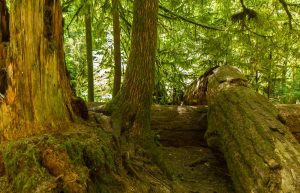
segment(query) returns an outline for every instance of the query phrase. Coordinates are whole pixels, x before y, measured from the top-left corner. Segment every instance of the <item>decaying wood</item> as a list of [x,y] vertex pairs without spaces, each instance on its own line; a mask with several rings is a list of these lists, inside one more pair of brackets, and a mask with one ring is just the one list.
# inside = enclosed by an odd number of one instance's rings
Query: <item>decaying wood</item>
[[[152,105],[151,128],[158,134],[160,143],[165,146],[171,146],[175,147],[186,146],[208,146],[204,138],[204,135],[207,129],[207,115],[208,107],[203,105],[201,106],[181,106],[159,105]],[[291,105],[276,105],[276,107],[279,111],[281,119],[283,120],[296,139],[300,142],[300,105],[293,104]]]
[[276,108],[264,97],[253,91],[247,87],[247,81],[238,69],[228,66],[224,66],[213,69],[207,73],[205,78],[207,81],[203,84],[209,108],[208,113],[208,128],[206,132],[205,137],[209,146],[216,148],[223,153],[232,179],[236,190],[236,192],[245,193],[261,192],[262,193],[277,193],[300,192],[300,146],[289,130],[284,124],[285,122],[279,114]]
[[[207,100],[205,96],[206,89],[205,85],[207,85],[207,81],[209,81],[204,77],[207,77],[211,71],[207,71],[207,72],[203,74],[204,75],[200,77],[195,80],[187,89],[184,94],[183,99],[185,105],[205,105],[207,104]],[[213,68],[217,68],[219,66],[217,66]]]
[[205,106],[198,107],[194,106],[177,106],[157,105],[153,105],[151,115],[151,129],[155,131],[159,140],[162,145],[167,146],[179,147],[182,146],[207,146],[204,138],[204,134],[206,130],[207,126],[207,107]]
[[[153,105],[151,113],[151,128],[157,135],[161,144],[165,146],[181,147],[182,146],[208,146],[204,138],[205,131],[207,130],[207,115],[208,107],[204,105],[198,106],[182,106],[160,105]],[[296,104],[291,104],[287,105],[276,105],[276,108],[280,111],[280,116],[284,121],[296,139],[300,142],[300,105]],[[104,130],[111,132],[111,127],[109,117],[110,114],[102,103],[92,102],[94,103],[87,103],[89,110],[90,120],[99,123]]]
[[283,121],[285,124],[287,126],[294,136],[298,141],[300,144],[300,105],[298,104],[279,104],[281,105],[276,105],[276,108],[279,110],[280,118],[283,118]]

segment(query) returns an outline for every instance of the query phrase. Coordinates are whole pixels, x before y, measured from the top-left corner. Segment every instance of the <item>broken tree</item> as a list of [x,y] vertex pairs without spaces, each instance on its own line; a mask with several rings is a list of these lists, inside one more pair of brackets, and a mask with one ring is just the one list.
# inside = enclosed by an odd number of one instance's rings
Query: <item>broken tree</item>
[[246,193],[259,192],[263,193],[296,192],[300,192],[300,145],[287,128],[277,110],[266,98],[248,88],[246,79],[237,68],[227,66],[212,68],[200,78],[203,83],[199,92],[205,94],[206,99],[209,107],[208,114],[208,129],[205,135],[208,145],[221,151],[225,158],[232,179],[237,192]]

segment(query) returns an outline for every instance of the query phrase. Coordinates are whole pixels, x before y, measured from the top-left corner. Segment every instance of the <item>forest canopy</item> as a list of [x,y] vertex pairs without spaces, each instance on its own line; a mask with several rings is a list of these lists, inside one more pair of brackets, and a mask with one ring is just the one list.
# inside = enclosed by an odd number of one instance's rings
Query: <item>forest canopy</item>
[[[295,103],[300,97],[300,74],[298,64],[300,53],[298,48],[299,40],[299,18],[300,4],[295,0],[274,0],[270,1],[260,0],[227,0],[223,1],[217,0],[199,0],[195,1],[187,0],[181,0],[169,1],[161,0],[159,5],[158,32],[155,78],[154,102],[161,104],[178,104],[187,86],[209,68],[216,65],[233,65],[239,67],[246,75],[254,89],[278,103]],[[65,44],[66,64],[71,75],[72,83],[77,95],[87,99],[88,82],[87,75],[85,29],[85,15],[90,13],[92,20],[93,62],[94,71],[95,101],[106,101],[111,99],[113,86],[114,46],[113,40],[112,5],[110,0],[91,1],[71,0],[64,0],[63,5]],[[132,7],[132,1],[120,0],[119,9],[121,32],[121,50],[122,78],[124,74],[130,50],[131,29],[133,16]],[[86,7],[86,3],[92,4],[90,11]]]

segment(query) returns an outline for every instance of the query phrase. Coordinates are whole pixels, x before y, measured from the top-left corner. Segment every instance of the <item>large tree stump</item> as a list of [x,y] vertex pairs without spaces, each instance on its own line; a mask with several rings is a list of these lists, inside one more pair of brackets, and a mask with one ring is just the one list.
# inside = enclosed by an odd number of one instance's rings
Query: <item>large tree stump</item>
[[208,129],[205,135],[208,145],[217,149],[223,153],[232,179],[237,193],[293,193],[300,192],[300,146],[299,144],[284,124],[284,121],[275,107],[264,97],[248,88],[246,79],[237,68],[227,66],[211,69],[202,79],[204,82],[201,93],[205,93],[209,108],[208,113]]

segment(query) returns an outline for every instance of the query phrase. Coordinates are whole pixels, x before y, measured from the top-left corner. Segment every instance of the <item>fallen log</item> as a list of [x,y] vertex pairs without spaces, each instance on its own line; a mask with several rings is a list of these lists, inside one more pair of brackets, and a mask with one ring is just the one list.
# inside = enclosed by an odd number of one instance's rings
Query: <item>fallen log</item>
[[300,192],[300,146],[299,144],[285,125],[285,121],[280,115],[275,107],[266,98],[251,90],[247,85],[247,80],[236,68],[228,66],[215,68],[210,70],[201,78],[204,83],[201,89],[205,95],[208,102],[208,128],[205,135],[208,145],[222,152],[225,158],[236,192],[241,193],[277,193]]
[[[159,139],[160,143],[164,146],[180,147],[185,146],[207,146],[206,140],[204,139],[204,135],[207,129],[207,115],[208,107],[204,105],[200,106],[181,106],[159,105],[153,105],[152,108],[151,124],[151,128],[159,135]],[[284,121],[296,139],[300,142],[300,105],[296,104],[282,105],[276,105],[276,107],[279,111],[281,117]]]
[[[198,106],[187,106],[157,105],[152,105],[151,127],[156,133],[160,143],[164,146],[180,147],[185,146],[207,146],[206,140],[204,139],[204,135],[207,129],[207,115],[208,107],[204,105]],[[296,139],[300,142],[300,105],[296,104],[292,104],[284,105],[276,105],[276,107],[279,111],[281,116],[292,133]],[[94,103],[88,103],[89,109],[89,114],[90,120],[95,122],[99,124],[104,130],[110,132],[111,129],[109,116],[104,114],[108,114],[102,104]]]
[[180,147],[185,146],[207,146],[204,138],[204,134],[207,128],[207,106],[199,106],[201,107],[194,106],[180,106],[158,105],[153,105],[151,113],[151,129],[154,130],[158,137],[160,143],[164,146]]

